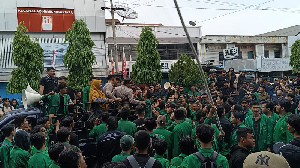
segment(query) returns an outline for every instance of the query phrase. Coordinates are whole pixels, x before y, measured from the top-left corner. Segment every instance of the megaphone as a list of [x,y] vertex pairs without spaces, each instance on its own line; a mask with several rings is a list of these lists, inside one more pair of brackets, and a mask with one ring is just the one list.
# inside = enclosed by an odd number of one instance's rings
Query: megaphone
[[41,95],[37,92],[34,90],[28,85],[27,88],[22,90],[22,100],[24,107],[24,109],[27,109],[29,105],[31,105],[41,100]]

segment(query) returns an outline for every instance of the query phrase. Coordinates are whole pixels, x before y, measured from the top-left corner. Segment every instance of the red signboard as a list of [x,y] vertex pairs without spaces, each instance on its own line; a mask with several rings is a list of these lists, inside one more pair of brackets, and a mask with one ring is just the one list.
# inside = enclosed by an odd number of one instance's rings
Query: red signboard
[[25,26],[27,27],[29,32],[65,32],[70,28],[72,27],[72,24],[75,20],[74,9],[51,8],[42,8],[22,7],[18,7],[17,10],[18,23],[22,21],[24,21]]

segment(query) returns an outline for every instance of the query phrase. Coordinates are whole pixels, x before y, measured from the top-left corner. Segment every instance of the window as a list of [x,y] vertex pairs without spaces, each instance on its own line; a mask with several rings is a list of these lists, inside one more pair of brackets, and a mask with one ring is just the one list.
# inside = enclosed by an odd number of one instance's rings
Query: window
[[281,58],[280,54],[280,50],[274,50],[274,58]]
[[238,50],[239,54],[238,59],[242,59],[242,52],[240,47],[238,47]]
[[224,60],[224,56],[223,52],[219,52],[219,61],[223,61]]
[[264,58],[269,58],[269,50],[264,50]]
[[254,59],[254,52],[252,51],[248,51],[248,59]]

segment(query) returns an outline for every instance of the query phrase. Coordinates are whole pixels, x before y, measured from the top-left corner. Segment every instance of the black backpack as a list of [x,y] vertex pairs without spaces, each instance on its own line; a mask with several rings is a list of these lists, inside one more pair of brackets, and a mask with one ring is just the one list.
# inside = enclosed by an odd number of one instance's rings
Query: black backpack
[[299,167],[300,162],[299,157],[300,159],[300,147],[290,144],[288,144],[283,146],[279,149],[279,153],[286,159],[289,164],[291,168],[294,168]]
[[216,161],[219,154],[218,153],[214,151],[211,155],[210,157],[205,157],[201,152],[197,152],[193,154],[200,160],[201,164],[201,168],[223,168],[219,166],[217,166]]
[[[134,157],[133,155],[129,156],[128,155],[127,159],[132,167],[133,168],[142,168],[138,163]],[[150,157],[146,164],[143,168],[152,168],[155,162],[155,159]]]

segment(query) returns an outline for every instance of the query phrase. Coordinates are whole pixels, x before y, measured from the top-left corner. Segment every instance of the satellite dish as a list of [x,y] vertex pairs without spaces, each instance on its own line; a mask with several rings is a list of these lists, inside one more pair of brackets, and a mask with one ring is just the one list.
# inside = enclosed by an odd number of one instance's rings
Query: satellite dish
[[134,19],[138,18],[138,16],[137,12],[132,9],[131,8],[120,5],[114,6],[117,8],[123,8],[123,10],[119,10],[115,11],[116,13],[124,19]]

